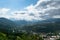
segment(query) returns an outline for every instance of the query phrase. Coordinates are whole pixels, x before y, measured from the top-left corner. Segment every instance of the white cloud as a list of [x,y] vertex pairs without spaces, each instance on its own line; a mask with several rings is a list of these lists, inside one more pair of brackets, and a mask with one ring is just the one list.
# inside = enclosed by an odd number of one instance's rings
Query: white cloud
[[5,8],[1,8],[0,11],[0,17],[2,17],[9,18],[9,17],[8,13],[10,9]]
[[[13,11],[13,12],[11,12],[11,15],[7,15],[7,13],[10,9],[6,9],[6,8],[0,9],[0,15],[3,14],[3,17],[9,18],[12,19],[12,18],[16,20],[27,20],[28,21],[29,20],[29,21],[32,21],[32,20],[44,20],[44,19],[52,18],[53,17],[53,15],[56,15],[57,14],[57,12],[59,12],[58,15],[59,15],[60,11],[58,11],[58,9],[60,9],[60,4],[59,4],[59,1],[55,1],[55,0],[39,0],[35,5],[33,5],[32,4],[24,8],[25,11]],[[59,17],[59,16],[56,16]],[[3,10],[1,11],[1,10]],[[57,10],[57,11],[56,11]],[[5,14],[6,14],[6,15]],[[31,14],[31,15],[30,15]],[[5,16],[4,15],[5,15]],[[55,17],[55,16],[54,16]]]
[[[32,4],[24,8],[24,9],[26,9],[26,11],[15,11],[15,13],[13,15],[15,17],[15,19],[18,19],[18,20],[43,20],[43,19],[48,19],[48,18],[53,17],[51,15],[54,15],[55,13],[53,12],[53,14],[50,11],[54,11],[54,10],[57,10],[60,9],[60,7],[59,6],[56,6],[57,3],[58,3],[58,1],[54,1],[54,0],[40,0],[35,5],[33,5]],[[33,14],[33,16],[30,15],[30,14]],[[44,4],[44,5],[43,4]],[[43,5],[43,6],[42,5]],[[46,8],[45,7],[46,7]]]
[[[36,20],[40,20],[41,18],[40,19],[34,16],[31,16],[29,12],[27,11],[17,11],[13,12],[11,17],[9,18],[14,18],[16,20],[28,20],[26,21],[30,20],[28,21]],[[13,13],[14,13],[14,14],[13,15]]]
[[39,4],[40,6],[42,2],[46,2],[51,0],[39,0],[35,6],[34,5],[35,8],[39,6]]
[[56,15],[54,16],[52,17],[54,18],[60,18],[60,15]]
[[1,8],[0,10],[0,14],[2,14],[2,15],[7,13],[10,9],[5,8]]

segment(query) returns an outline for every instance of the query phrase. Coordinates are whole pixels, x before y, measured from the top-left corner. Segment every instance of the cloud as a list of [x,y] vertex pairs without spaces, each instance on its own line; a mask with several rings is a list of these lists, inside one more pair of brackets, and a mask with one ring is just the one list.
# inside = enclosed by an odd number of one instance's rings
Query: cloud
[[9,17],[8,13],[10,9],[6,8],[0,8],[0,17],[2,17],[9,18]]
[[10,9],[5,8],[1,8],[0,11],[1,16],[2,15],[7,13]]
[[42,20],[50,18],[53,18],[53,16],[58,15],[60,15],[60,4],[59,3],[60,1],[52,0],[40,0],[34,5],[32,4],[24,8],[26,10],[24,11],[15,11],[15,13],[13,15],[15,19],[20,20],[30,20],[28,21],[33,20]]
[[55,1],[57,0],[40,0],[36,3],[38,4],[32,5],[31,5],[25,8],[25,10],[26,8],[28,12],[34,14],[34,17],[37,17],[39,21],[40,18],[45,19],[51,18],[55,15],[58,14],[56,15],[60,15],[60,1],[59,0]]
[[[40,20],[41,18],[40,19],[38,17],[35,17],[34,13],[33,15],[31,15],[32,13],[29,13],[28,11],[15,11],[15,12],[12,12],[12,14],[11,14],[12,16],[10,18],[14,18],[15,20],[27,20],[28,21],[38,20],[39,19]],[[14,13],[14,14],[13,14]]]
[[52,17],[54,18],[60,18],[60,15],[56,15],[54,16]]
[[[34,5],[32,4],[24,8],[24,11],[15,11],[11,12],[11,15],[7,15],[7,11],[8,13],[10,9],[5,9],[7,8],[0,9],[5,11],[0,11],[0,16],[2,12],[4,15],[6,14],[6,19],[7,18],[17,20],[25,20],[29,21],[38,20],[43,20],[51,18],[56,18],[55,14],[56,15],[60,15],[60,1],[59,0],[55,1],[57,0],[38,0],[38,2]],[[57,16],[57,19],[59,17],[60,19],[60,16]],[[5,16],[4,16],[4,17],[5,17]]]

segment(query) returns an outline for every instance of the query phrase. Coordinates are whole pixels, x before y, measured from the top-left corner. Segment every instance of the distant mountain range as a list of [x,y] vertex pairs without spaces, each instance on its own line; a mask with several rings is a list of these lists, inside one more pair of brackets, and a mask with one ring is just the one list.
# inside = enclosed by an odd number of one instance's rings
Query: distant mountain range
[[0,18],[0,31],[3,32],[11,32],[9,31],[15,30],[16,24],[12,21],[8,19],[4,18]]
[[14,21],[18,26],[27,25],[37,23],[37,21],[32,21],[20,20],[16,20]]
[[33,22],[34,21],[30,21],[20,20],[12,21],[8,19],[4,18],[0,18],[0,31],[3,32],[9,32],[7,33],[14,32],[19,32],[19,30],[23,30],[36,32],[53,32],[60,31],[60,18],[53,18],[45,20]]
[[25,30],[28,31],[38,32],[36,33],[41,32],[60,32],[60,18],[51,18],[53,19],[42,20],[44,21],[39,21],[35,24],[31,25],[28,25],[22,28]]

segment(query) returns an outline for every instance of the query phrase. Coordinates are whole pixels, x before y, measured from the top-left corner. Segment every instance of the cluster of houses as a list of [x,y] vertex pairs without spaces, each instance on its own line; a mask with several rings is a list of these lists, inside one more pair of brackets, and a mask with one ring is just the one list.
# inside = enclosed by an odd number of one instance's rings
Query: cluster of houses
[[[39,34],[40,37],[42,37],[42,39],[47,40],[53,40],[60,39],[60,33],[57,34],[53,33],[38,33],[30,31],[32,32],[29,33],[38,34]],[[23,29],[22,32],[27,32],[24,30]],[[21,32],[21,30],[19,30],[20,32]],[[13,32],[14,32],[14,31],[13,30]]]
[[60,38],[60,36],[58,35],[56,36],[48,36],[42,38],[45,40],[55,40]]
[[42,39],[47,40],[55,40],[60,39],[60,33],[55,34],[57,33],[39,33],[31,32],[34,34],[39,34],[40,37],[42,37]]
[[45,40],[55,40],[60,38],[60,35],[52,35],[42,34],[41,37]]

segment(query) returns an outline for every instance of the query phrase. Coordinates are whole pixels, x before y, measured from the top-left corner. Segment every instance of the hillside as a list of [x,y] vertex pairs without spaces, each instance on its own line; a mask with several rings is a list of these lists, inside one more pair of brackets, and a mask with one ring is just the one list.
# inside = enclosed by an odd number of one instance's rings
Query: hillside
[[16,25],[13,21],[12,21],[5,18],[0,18],[0,32],[7,32],[8,33],[13,31],[14,29],[15,31]]
[[58,18],[56,19],[50,19],[41,21],[36,23],[37,24],[28,25],[24,27],[22,28],[27,31],[40,32],[59,32],[60,30],[60,19]]

